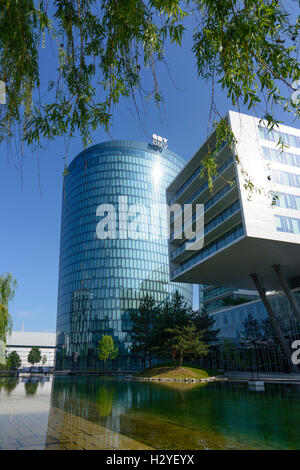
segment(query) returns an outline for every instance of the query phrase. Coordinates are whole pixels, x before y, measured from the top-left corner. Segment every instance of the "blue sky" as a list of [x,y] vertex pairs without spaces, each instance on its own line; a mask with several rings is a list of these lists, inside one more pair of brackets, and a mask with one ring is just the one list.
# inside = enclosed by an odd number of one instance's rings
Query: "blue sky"
[[[47,145],[47,149],[38,156],[36,152],[27,151],[22,163],[23,186],[19,172],[15,169],[14,161],[17,157],[13,155],[8,159],[6,146],[2,144],[0,163],[0,194],[1,216],[0,243],[0,273],[12,272],[18,282],[18,288],[10,309],[13,319],[13,329],[20,330],[24,321],[25,331],[55,331],[56,321],[61,203],[62,174],[64,165],[65,141],[62,137]],[[160,67],[160,83],[166,103],[159,113],[154,104],[148,104],[145,116],[146,135],[139,122],[132,103],[122,103],[115,111],[112,133],[111,137],[100,129],[94,133],[94,143],[105,141],[111,139],[131,139],[149,141],[153,132],[168,138],[169,148],[188,161],[206,138],[211,94],[211,85],[197,78],[195,63],[191,50],[192,44],[190,32],[186,38],[182,48],[171,47],[167,48],[167,60],[173,80],[171,81],[165,65]],[[56,65],[49,46],[49,41],[46,41],[46,48],[42,50],[41,61],[41,79],[47,80],[55,70]],[[220,114],[226,114],[227,110],[233,108],[229,101],[221,91],[217,89],[215,98]],[[80,138],[74,138],[69,144],[68,163],[82,150]],[[289,114],[278,111],[276,117],[289,125],[298,126]]]

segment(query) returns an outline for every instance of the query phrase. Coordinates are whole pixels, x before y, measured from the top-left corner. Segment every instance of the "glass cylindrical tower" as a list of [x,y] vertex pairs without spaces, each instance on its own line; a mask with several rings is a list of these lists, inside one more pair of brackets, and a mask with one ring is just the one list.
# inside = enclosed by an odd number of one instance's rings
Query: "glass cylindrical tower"
[[[157,303],[162,302],[177,290],[183,295],[188,303],[192,304],[192,286],[187,284],[169,283],[168,245],[166,237],[153,239],[149,237],[127,238],[120,233],[119,218],[120,198],[130,209],[133,205],[154,206],[166,203],[166,188],[186,163],[173,152],[149,144],[135,141],[120,140],[107,142],[95,145],[81,152],[69,165],[63,188],[58,299],[57,324],[57,345],[56,368],[66,368],[76,364],[76,367],[97,367],[97,345],[103,334],[110,334],[119,347],[119,356],[114,362],[114,367],[121,370],[131,370],[139,367],[138,361],[130,352],[130,312],[138,308],[141,298],[147,293],[152,295]],[[116,208],[116,217],[113,225],[108,227],[116,228],[116,236],[109,234],[106,239],[99,237],[99,221],[104,220],[108,215],[109,207]]]

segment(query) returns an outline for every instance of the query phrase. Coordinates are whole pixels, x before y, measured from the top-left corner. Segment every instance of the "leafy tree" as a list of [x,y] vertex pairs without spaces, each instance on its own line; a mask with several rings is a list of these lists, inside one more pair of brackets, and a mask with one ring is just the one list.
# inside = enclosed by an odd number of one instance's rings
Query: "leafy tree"
[[165,350],[170,350],[172,358],[174,362],[174,366],[177,367],[177,359],[178,361],[178,367],[181,367],[184,357],[188,357],[195,358],[201,355],[206,355],[208,352],[208,347],[202,340],[201,342],[202,335],[197,329],[195,325],[191,322],[184,326],[177,326],[174,328],[167,328],[166,331],[169,337],[164,347]]
[[7,335],[11,333],[12,327],[12,320],[8,308],[9,301],[10,301],[14,298],[15,290],[17,286],[17,281],[13,277],[11,273],[7,273],[0,276],[0,341],[6,342]]
[[[193,51],[199,78],[210,80],[212,88],[211,119],[219,118],[215,123],[219,138],[217,148],[209,154],[204,162],[210,182],[216,169],[214,157],[222,140],[233,143],[233,138],[226,123],[219,115],[214,98],[214,86],[217,81],[234,105],[242,104],[253,110],[257,104],[261,107],[270,129],[277,123],[272,110],[276,104],[300,117],[299,99],[295,99],[296,84],[300,77],[300,67],[297,57],[297,45],[299,34],[300,20],[289,13],[281,0],[130,0],[123,1],[109,0],[57,0],[53,2],[41,0],[2,1],[0,9],[0,78],[6,86],[6,105],[0,107],[0,142],[20,135],[27,145],[40,144],[42,138],[50,140],[59,135],[73,135],[79,131],[85,147],[91,140],[91,131],[102,125],[107,131],[112,121],[114,107],[122,97],[134,99],[138,93],[146,100],[152,99],[159,105],[163,99],[156,65],[165,62],[166,45],[171,43],[180,46],[186,29],[186,18],[192,16],[195,26],[193,37]],[[56,75],[45,87],[40,81],[40,56],[52,48],[58,63]],[[147,70],[152,78],[152,89],[143,85],[143,79],[149,80]]]
[[30,364],[35,365],[33,364],[38,363],[41,361],[41,357],[42,358],[40,349],[36,346],[34,346],[29,353],[27,359]]
[[153,331],[153,335],[156,339],[156,343],[161,344],[165,341],[167,336],[166,331],[167,328],[172,328],[178,326],[184,326],[188,324],[193,318],[194,313],[192,309],[185,300],[183,296],[179,294],[176,290],[169,300],[165,301],[161,307],[158,311]]
[[100,360],[104,361],[104,365],[108,359],[114,359],[117,357],[118,353],[118,347],[114,346],[114,342],[112,336],[108,335],[103,335],[102,339],[99,341],[98,346],[98,356]]
[[16,351],[12,351],[9,355],[7,359],[7,367],[10,369],[17,369],[21,366],[22,362],[20,357],[18,353]]
[[[170,338],[170,334],[169,329],[182,328],[188,325],[193,319],[194,313],[192,309],[185,300],[183,296],[177,291],[171,296],[170,300],[165,301],[164,303],[158,311],[153,327],[152,336],[152,342],[151,344],[152,350],[156,355],[161,356],[165,354],[169,354],[170,349],[167,345]],[[175,361],[174,356],[173,359]]]
[[213,329],[213,327],[215,323],[215,318],[211,315],[208,314],[206,310],[202,307],[201,311],[196,312],[194,315],[193,321],[197,329],[202,332],[203,336],[202,335],[202,339],[205,343],[210,344],[214,343],[217,339],[220,329]]
[[156,314],[155,301],[151,295],[146,294],[141,300],[138,310],[131,313],[132,328],[131,333],[131,338],[132,344],[131,348],[134,353],[138,353],[142,355],[144,362],[144,367],[146,367],[146,356],[148,359],[148,364],[151,368],[152,355],[153,337],[152,332]]
[[44,365],[47,361],[47,355],[44,355],[42,358],[42,365]]

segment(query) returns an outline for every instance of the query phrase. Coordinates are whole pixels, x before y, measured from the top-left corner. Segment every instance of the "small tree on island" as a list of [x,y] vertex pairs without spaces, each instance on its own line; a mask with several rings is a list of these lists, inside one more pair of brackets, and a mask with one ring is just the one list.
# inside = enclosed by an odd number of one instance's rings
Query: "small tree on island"
[[98,346],[98,358],[104,362],[104,367],[107,360],[109,359],[111,360],[116,358],[118,354],[118,347],[114,345],[114,342],[112,336],[108,335],[103,335],[102,339],[99,341]]
[[38,363],[41,361],[41,357],[42,358],[40,349],[36,346],[37,347],[32,347],[31,351],[29,352],[28,357],[27,359],[30,364],[35,365],[33,364]]
[[177,326],[173,328],[168,328],[164,331],[168,334],[168,338],[162,349],[166,352],[170,353],[174,363],[174,367],[181,367],[185,357],[195,358],[201,355],[207,355],[209,350],[207,344],[201,340],[203,333],[199,332],[194,324],[190,322],[190,323],[184,326]]
[[18,353],[16,351],[12,351],[9,355],[7,359],[7,367],[10,369],[17,369],[21,366],[22,362],[20,357]]

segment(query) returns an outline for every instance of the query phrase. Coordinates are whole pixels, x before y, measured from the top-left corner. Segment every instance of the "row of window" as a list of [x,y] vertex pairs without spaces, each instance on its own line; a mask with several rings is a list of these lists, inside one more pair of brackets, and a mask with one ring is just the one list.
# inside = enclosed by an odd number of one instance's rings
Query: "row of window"
[[151,247],[148,252],[134,250],[130,250],[122,257],[118,255],[119,250],[116,249],[112,250],[105,250],[104,248],[100,250],[99,256],[93,257],[92,252],[90,257],[86,257],[87,251],[82,251],[82,257],[80,257],[76,254],[70,257],[62,254],[61,260],[64,261],[62,268],[64,270],[68,268],[68,266],[77,264],[83,271],[87,269],[99,269],[105,266],[104,260],[109,257],[117,261],[113,267],[129,267],[129,261],[139,260],[146,261],[151,261],[154,263],[168,263],[168,255],[164,253],[160,253]]
[[183,263],[176,269],[172,272],[172,277],[176,277],[178,275],[182,272],[206,258],[212,254],[218,251],[225,246],[236,240],[245,234],[241,223],[239,225],[224,234],[208,245],[199,252],[191,256],[188,260]]
[[284,164],[294,166],[300,167],[300,155],[295,154],[288,152],[281,152],[278,150],[271,148],[262,146],[261,149],[262,147],[263,158],[267,160]]
[[[125,230],[128,238],[133,239],[137,239],[158,240],[167,238],[167,212],[163,212],[166,206],[160,208],[160,212],[154,207],[149,209],[147,206],[139,207],[133,207],[125,211],[116,209],[114,206],[106,211],[101,210],[103,215],[94,215],[83,215],[79,212],[76,217],[63,225],[64,230],[61,241],[63,245],[69,239],[75,240],[78,235],[83,234],[90,234],[89,240],[95,238],[95,233],[98,233],[98,226],[100,235],[96,237],[102,239],[103,232],[111,230],[106,239],[116,239],[121,238],[125,239]],[[126,222],[126,230],[123,223]],[[118,232],[121,228],[122,232]]]
[[270,169],[272,179],[274,182],[280,184],[293,187],[300,188],[300,174],[296,174],[279,170],[272,168]]
[[299,210],[300,212],[300,196],[292,194],[286,193],[280,193],[277,195],[276,202],[276,206],[285,208],[290,209]]
[[277,231],[292,233],[296,234],[300,234],[300,219],[281,215],[275,215],[276,227]]
[[[112,290],[107,290],[106,280],[99,279],[92,288],[88,288],[93,297],[93,306],[97,299],[111,296],[117,298],[115,299],[129,298],[127,293],[132,292],[136,292],[139,297],[129,297],[131,298],[137,298],[144,297],[150,290],[154,293],[160,293],[168,295],[172,294],[176,289],[185,295],[192,291],[192,286],[189,284],[183,284],[174,282],[170,283],[167,276],[165,279],[160,279],[153,281],[146,278],[143,282],[139,279],[133,279],[127,278],[123,279],[119,279],[119,288],[109,288]],[[82,287],[82,281],[73,281],[66,287],[60,285],[59,292],[59,298],[63,300],[62,304],[67,302],[74,304],[73,296],[75,291]],[[90,306],[85,308],[89,310]],[[84,286],[86,286],[86,282],[84,282]]]
[[[144,296],[148,291],[155,292],[167,292],[169,295],[177,289],[184,293],[186,296],[191,290],[191,286],[189,285],[183,287],[181,284],[173,283],[169,283],[169,276],[162,273],[160,279],[151,286],[152,280],[145,278],[142,281],[141,278],[135,279],[134,278],[130,279],[125,272],[123,277],[119,278],[120,292],[120,296],[125,289],[135,289],[143,293]],[[66,302],[69,302],[70,298],[70,293],[84,285],[85,288],[92,290],[94,294],[94,298],[104,295],[102,289],[105,288],[105,282],[102,278],[94,279],[84,279],[79,275],[74,277],[61,280],[59,290],[59,300],[66,298]],[[119,274],[119,270],[118,272],[115,274]],[[133,286],[131,287],[125,287],[127,286]]]
[[[259,324],[263,329],[264,334],[269,333],[270,337],[273,336],[273,331],[267,327],[268,315],[261,301],[257,301],[250,304],[244,304],[233,308],[224,312],[219,312],[213,315],[215,321],[214,328],[221,329],[218,337],[245,338],[245,330],[250,328],[251,325],[259,327]],[[293,322],[289,321],[294,317],[290,315],[291,310],[285,295],[277,295],[275,296],[270,296],[269,300],[275,313],[277,318],[281,323],[284,332],[286,329],[284,324],[285,320],[289,320],[288,330],[293,329]],[[299,292],[294,293],[294,295],[299,303],[300,297]],[[297,333],[296,328],[294,333]]]
[[[240,210],[240,204],[239,200],[237,200],[222,211],[206,225],[204,227],[204,235],[208,233],[216,227],[232,216],[232,215]],[[198,239],[203,237],[203,231],[202,233],[197,234],[194,238],[182,244],[176,249],[172,251],[171,257],[173,258],[181,252],[185,250],[187,243],[195,242]]]
[[[68,256],[69,254],[80,253],[80,251],[94,251],[94,258],[97,252],[103,248],[108,248],[109,246],[106,242],[113,241],[122,241],[119,239],[110,239],[108,238],[104,240],[97,239],[96,230],[90,231],[84,231],[84,229],[78,228],[79,235],[74,235],[71,231],[67,240],[63,235],[61,238],[61,252]],[[135,240],[129,233],[126,240],[136,242],[143,242],[149,244],[148,252],[150,250],[156,251],[162,253],[167,253],[167,238],[162,237],[156,238],[153,241],[153,237],[151,234],[146,237]],[[154,248],[157,242],[157,249]]]
[[[107,290],[102,289],[97,291],[100,293],[98,298],[93,300],[93,308],[92,310],[93,318],[100,318],[98,319],[111,318],[116,319],[121,317],[125,311],[132,308],[135,309],[139,307],[140,299],[150,290],[131,291],[132,298],[118,298],[115,289]],[[191,293],[191,289],[188,290],[182,289],[180,285],[173,283],[168,290],[162,291],[156,291],[152,290],[151,294],[157,303],[162,302],[173,292],[177,289],[179,293],[186,296]],[[60,325],[66,321],[65,315],[79,314],[72,306],[70,311],[70,305],[69,296],[60,296],[60,307],[58,317],[58,322]],[[87,319],[90,318],[91,312],[90,310],[86,310],[83,312]]]
[[153,193],[149,194],[149,191],[143,190],[138,190],[135,188],[126,188],[125,194],[121,194],[120,189],[121,188],[110,186],[105,189],[97,189],[91,194],[87,198],[84,192],[74,197],[69,197],[63,200],[63,209],[68,219],[64,222],[66,223],[73,219],[74,215],[78,216],[90,214],[95,216],[97,208],[99,204],[112,204],[117,206],[119,201],[119,196],[125,196],[127,199],[127,205],[142,204],[148,207],[157,203],[166,204],[165,194],[158,195],[155,192],[155,199]]
[[[169,281],[169,276],[167,272],[154,272],[152,278],[147,277],[142,280],[139,278],[121,278],[123,279],[108,277],[98,278],[94,284],[95,284],[90,291],[93,299],[104,296],[108,293],[102,289],[108,288],[114,288],[115,296],[120,298],[124,296],[124,292],[134,291],[139,292],[141,296],[145,296],[148,291],[166,292],[170,294],[172,292],[177,288],[186,293],[191,290],[191,285],[187,284],[171,283]],[[81,289],[83,284],[86,290],[85,280],[81,278],[80,280],[69,282],[66,289],[62,284],[59,288],[59,297],[72,294],[72,299],[75,292]],[[108,270],[104,270],[104,275],[113,274],[118,274],[112,269]]]
[[[167,244],[165,240],[156,240],[152,243],[149,243],[149,241],[128,239],[107,239],[103,241],[97,240],[96,239],[92,240],[87,238],[86,241],[89,242],[83,245],[80,251],[76,248],[75,253],[79,255],[81,251],[90,251],[90,250],[94,253],[94,257],[98,257],[99,246],[101,251],[104,250],[108,250],[106,254],[109,255],[109,250],[116,249],[120,249],[121,251],[120,256],[123,256],[129,250],[140,251],[138,250],[150,251],[152,250],[156,252],[160,249],[160,252],[167,254]],[[88,253],[87,256],[91,256],[91,253]],[[80,257],[77,259],[81,259]],[[124,253],[121,252],[124,251]]]
[[[203,165],[199,166],[186,181],[177,191],[176,193],[168,202],[169,205],[173,205],[172,204],[185,190],[201,173],[203,170]],[[226,141],[224,141],[221,146],[219,150],[219,152],[225,147],[226,143]],[[221,172],[221,166],[218,171]]]
[[[66,185],[66,191],[74,191],[80,187],[84,188],[85,186],[92,187],[95,182],[97,183],[97,187],[99,187],[99,179],[101,182],[101,187],[105,186],[110,180],[116,186],[123,186],[130,185],[130,181],[134,180],[139,182],[142,187],[143,182],[149,185],[150,189],[154,182],[154,176],[149,169],[149,174],[145,174],[145,172],[134,172],[127,170],[114,170],[116,171],[108,170],[106,171],[100,170],[92,174],[86,175],[82,174],[82,177],[77,179],[76,181],[72,180],[70,184]],[[162,168],[160,177],[160,181],[166,186],[166,182],[169,180],[165,174],[163,168]]]
[[140,199],[143,198],[148,205],[152,203],[166,203],[166,196],[163,183],[160,179],[159,185],[152,184],[146,185],[143,183],[139,186],[135,180],[132,184],[129,180],[126,185],[119,186],[114,180],[105,180],[105,185],[100,181],[88,187],[84,186],[78,188],[74,191],[64,191],[63,195],[62,208],[66,213],[66,217],[72,215],[72,212],[83,207],[92,208],[104,203],[117,204],[119,200],[119,196],[127,196],[127,204],[132,205],[132,204],[143,203]]
[[[203,183],[199,188],[191,197],[187,199],[184,203],[187,204],[194,202],[197,197],[207,189],[208,189],[208,183],[207,181]],[[233,158],[231,155],[218,169],[218,174],[213,176],[212,179],[213,181],[225,171],[233,162]]]
[[[215,204],[236,185],[236,179],[235,177],[232,181],[223,186],[221,190],[220,190],[212,197],[207,201],[204,204],[204,213],[206,213],[208,209],[214,205]],[[190,222],[196,221],[195,220],[197,216],[197,212],[195,212],[192,217],[186,223],[187,226]],[[170,218],[171,223],[174,219],[174,214],[173,212]],[[184,230],[184,224],[182,224],[182,230]],[[172,233],[175,231],[171,230],[171,239],[172,237]]]
[[234,290],[230,287],[227,287],[223,286],[221,287],[216,287],[208,291],[204,291],[203,294],[203,300],[206,301],[210,299],[229,292],[233,291]]
[[[102,179],[101,174],[98,173],[98,179],[91,181],[86,184],[80,181],[78,183],[72,184],[71,188],[65,193],[68,195],[67,200],[75,193],[85,193],[86,197],[88,193],[92,194],[95,189],[100,187],[104,185],[104,192],[106,187],[113,186],[118,187],[120,191],[120,195],[122,195],[121,188],[125,188],[126,186],[138,189],[142,189],[147,190],[151,194],[153,187],[153,183],[149,181],[140,181],[137,179],[124,178],[120,179],[110,178]],[[101,185],[99,185],[99,180],[101,181]]]
[[138,165],[140,164],[145,165],[146,161],[153,162],[160,158],[164,161],[164,165],[173,172],[177,173],[182,166],[183,161],[179,156],[168,151],[162,156],[155,152],[152,152],[145,148],[139,151],[131,148],[117,147],[109,150],[102,146],[97,146],[97,148],[92,149],[88,149],[80,154],[73,160],[69,166],[69,169],[73,176],[85,166],[90,167],[112,162],[114,160],[121,163],[125,163],[129,162]]
[[[136,252],[132,251],[132,256],[130,256],[131,251],[124,256],[120,257],[116,256],[116,250],[108,251],[99,249],[99,256],[96,257],[93,250],[84,250],[79,253],[70,254],[63,252],[60,257],[61,273],[62,276],[68,273],[79,269],[83,272],[88,269],[94,269],[101,270],[107,266],[106,261],[109,257],[112,261],[111,264],[111,268],[131,267],[133,264],[135,268],[140,263],[146,270],[146,263],[151,266],[151,271],[153,271],[156,266],[165,264],[167,267],[168,263],[168,256],[166,252],[159,253],[159,251],[151,247],[147,253],[147,255],[143,257],[141,252]],[[101,278],[101,273],[98,274]]]
[[120,267],[113,259],[107,258],[100,269],[90,269],[86,270],[77,265],[73,266],[73,269],[68,270],[64,270],[60,275],[60,282],[63,286],[67,278],[69,282],[79,280],[83,280],[86,288],[90,287],[87,283],[101,279],[104,269],[116,268],[117,274],[119,278],[126,277],[133,277],[138,276],[143,273],[142,279],[146,279],[149,272],[154,269],[158,269],[163,267],[166,263],[154,263],[149,261],[139,260],[131,263],[132,259],[127,261],[127,267]]
[[285,145],[300,148],[300,137],[295,135],[276,130],[271,130],[269,131],[266,127],[258,126],[258,129],[260,138],[267,140],[279,142],[279,140],[283,140],[282,141]]

